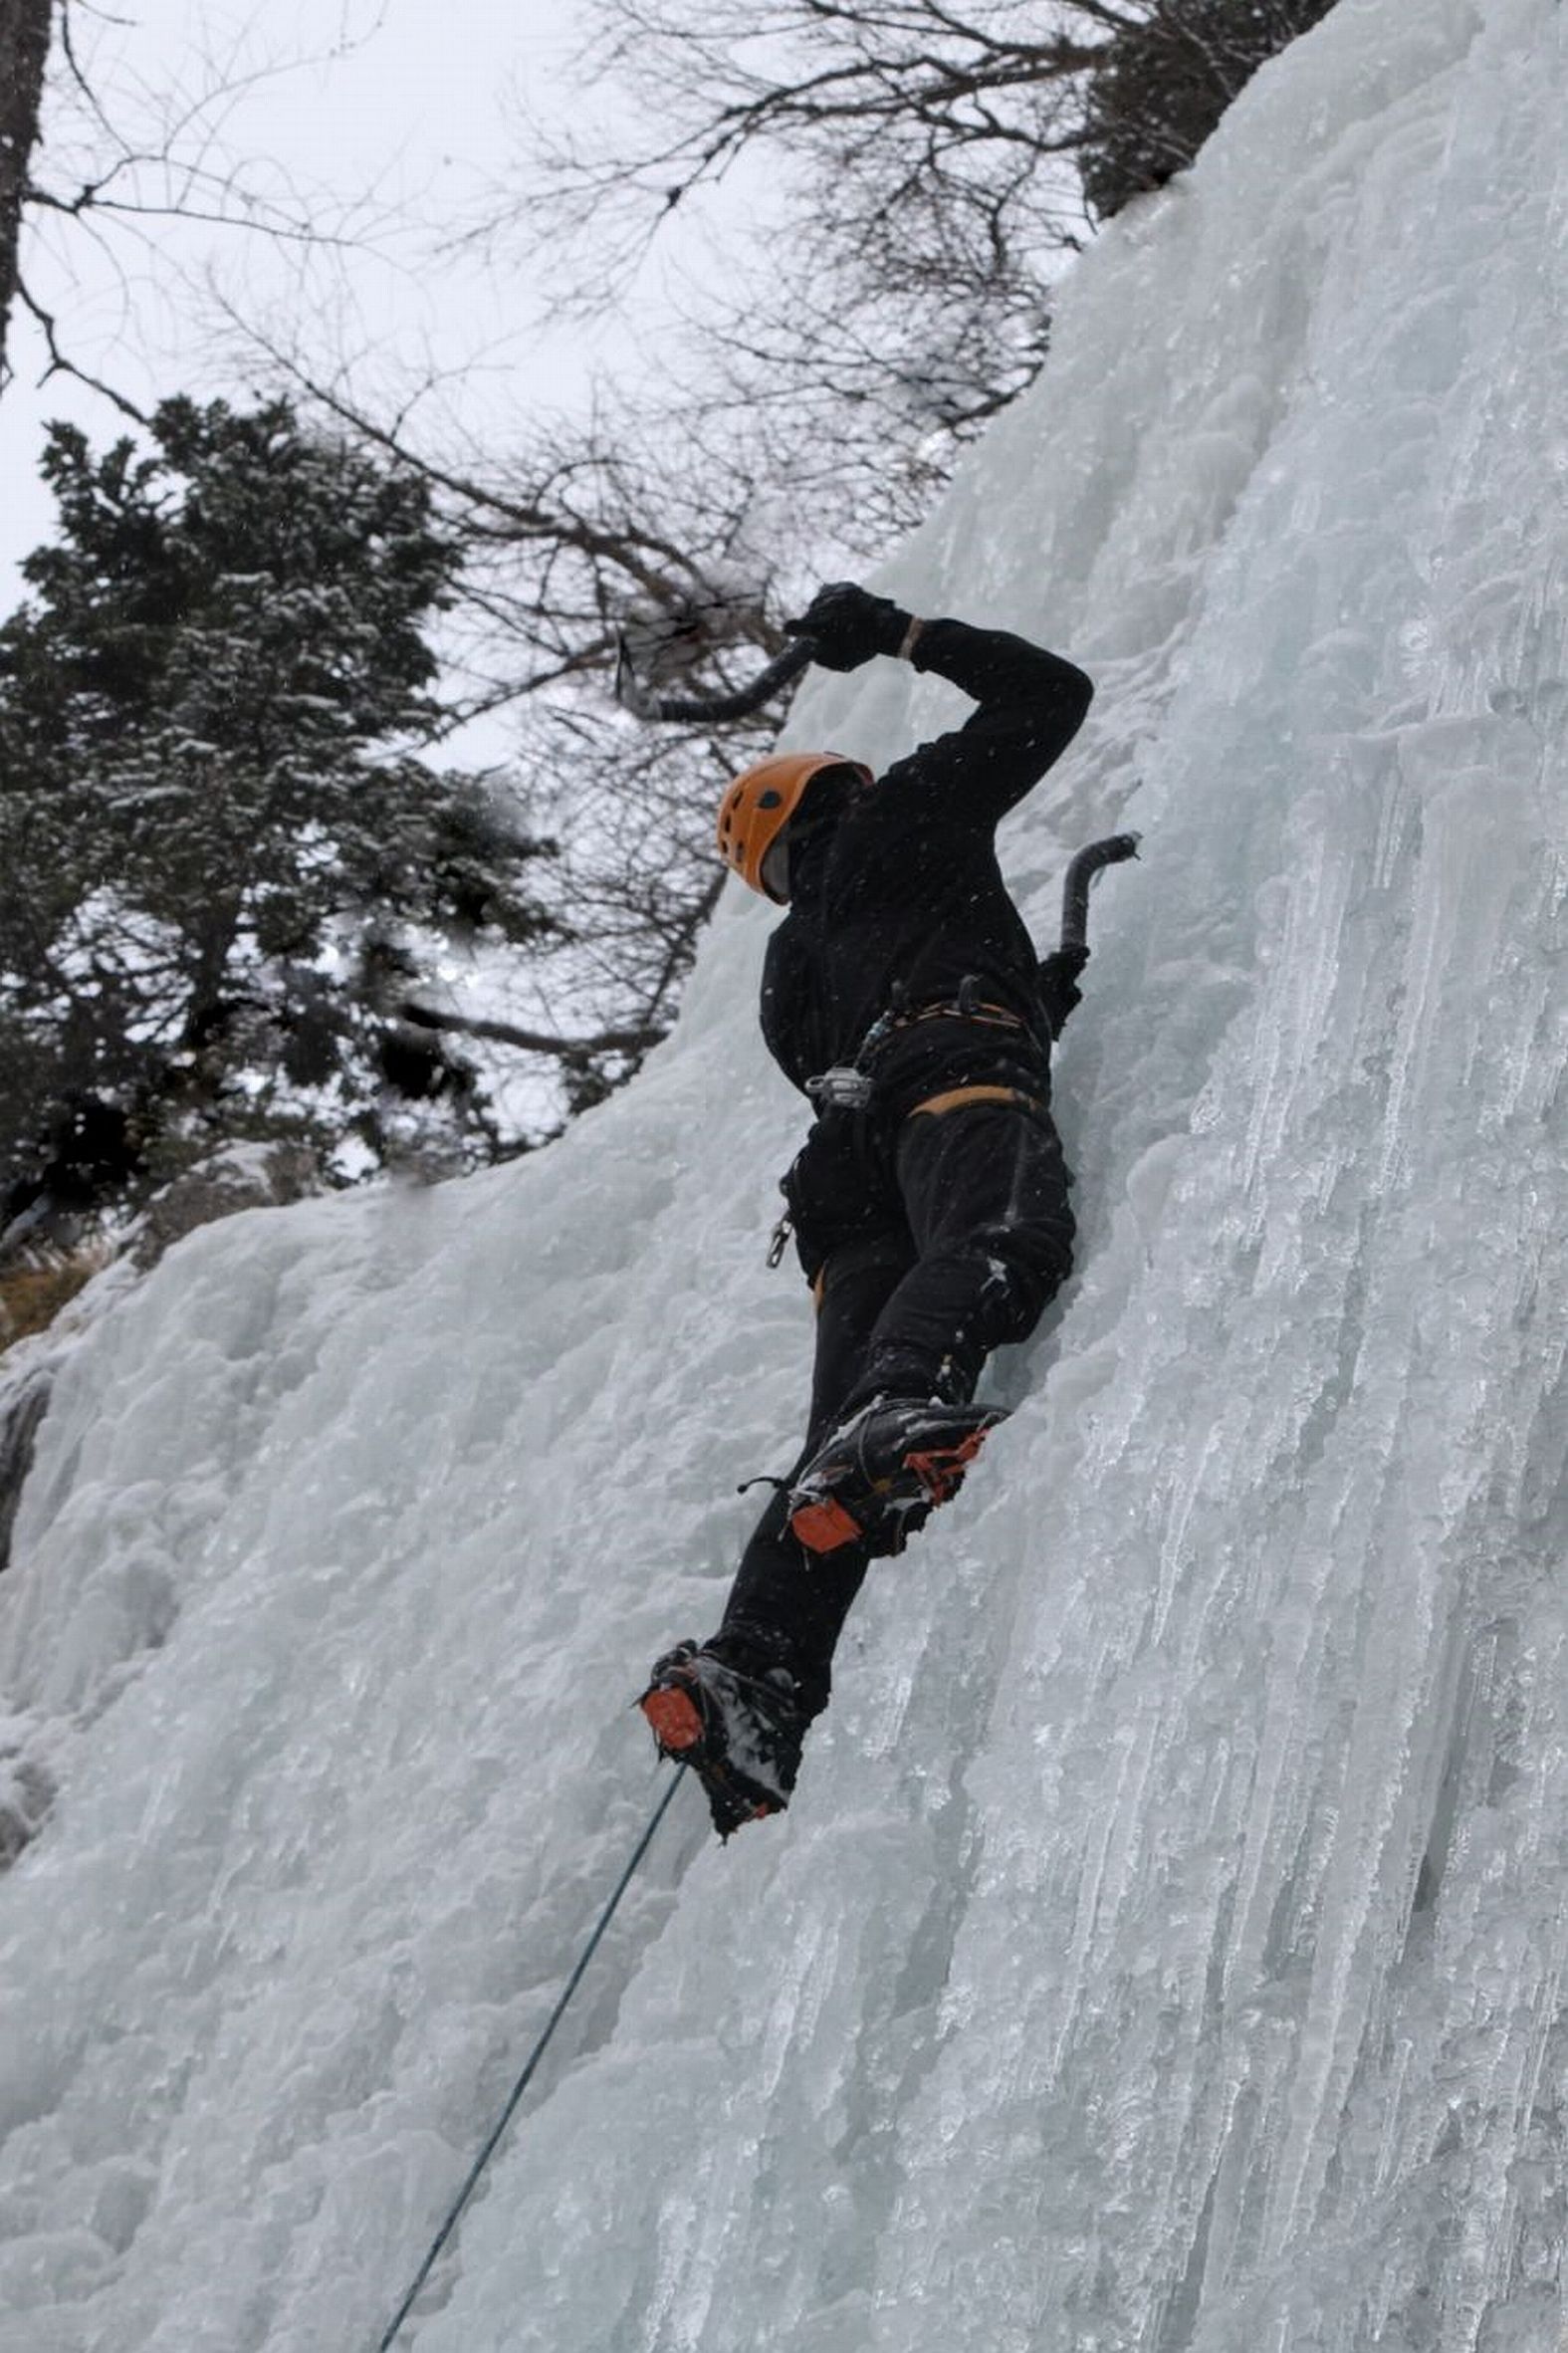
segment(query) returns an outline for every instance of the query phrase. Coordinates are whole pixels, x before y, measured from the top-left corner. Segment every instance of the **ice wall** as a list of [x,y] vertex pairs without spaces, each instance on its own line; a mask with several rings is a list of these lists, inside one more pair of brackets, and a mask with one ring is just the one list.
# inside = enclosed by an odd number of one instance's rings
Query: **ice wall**
[[[1565,1685],[1562,1072],[1563,404],[1565,13],[1553,0],[1348,0],[1255,81],[1192,174],[1115,224],[1070,288],[1051,365],[888,578],[909,603],[1012,622],[1085,661],[1101,688],[1088,734],[1015,824],[1008,857],[1045,932],[1064,855],[1089,833],[1136,822],[1146,862],[1103,883],[1089,993],[1061,1055],[1057,1101],[1079,1178],[1080,1270],[1038,1338],[995,1383],[1019,1408],[959,1503],[864,1594],[788,1819],[714,1846],[695,1795],[666,1832],[408,2338],[436,2353],[1553,2353],[1564,2226]],[[74,1356],[45,1425],[0,1602],[1,1743],[57,1791],[46,1826],[0,1886],[0,2346],[8,2353],[298,2353],[373,2344],[659,1789],[628,1703],[655,1648],[712,1623],[752,1509],[733,1484],[788,1458],[810,1337],[804,1300],[761,1256],[797,1112],[763,1064],[750,1010],[766,917],[737,904],[717,923],[678,1038],[637,1085],[536,1160],[462,1186],[274,1212],[197,1235]],[[882,664],[801,701],[794,734],[879,758],[946,713],[941,690]]]

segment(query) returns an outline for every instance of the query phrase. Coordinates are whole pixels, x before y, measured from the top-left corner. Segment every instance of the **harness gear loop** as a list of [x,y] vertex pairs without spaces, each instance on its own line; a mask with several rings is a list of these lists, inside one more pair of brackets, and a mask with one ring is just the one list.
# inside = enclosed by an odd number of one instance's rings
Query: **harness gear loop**
[[932,1020],[957,1020],[988,1027],[999,1027],[1033,1035],[1025,1019],[1008,1007],[979,997],[977,977],[968,974],[963,981],[956,999],[936,1001],[914,1007],[903,1006],[883,1014],[868,1032],[854,1059],[858,1061],[881,1047],[887,1037],[906,1028]]
[[1006,1006],[979,999],[977,976],[965,975],[955,999],[909,1008],[906,991],[895,989],[892,1003],[873,1023],[848,1062],[837,1064],[803,1082],[803,1089],[819,1113],[827,1108],[863,1111],[871,1108],[876,1080],[867,1066],[891,1035],[922,1022],[945,1019],[1032,1034],[1023,1018]]

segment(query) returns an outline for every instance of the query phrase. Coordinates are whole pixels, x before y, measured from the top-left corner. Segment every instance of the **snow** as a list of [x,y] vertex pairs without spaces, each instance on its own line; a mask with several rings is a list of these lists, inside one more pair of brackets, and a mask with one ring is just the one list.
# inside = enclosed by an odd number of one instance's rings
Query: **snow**
[[[1562,1229],[1564,533],[1564,11],[1547,0],[1349,0],[1255,80],[1192,174],[1121,218],[1076,273],[1043,383],[1001,424],[883,584],[917,608],[1007,620],[1085,662],[1100,691],[1085,737],[1012,824],[1008,855],[1043,938],[1070,850],[1133,824],[1144,857],[1097,886],[1091,968],[1059,1063],[1057,1108],[1078,1178],[1079,1269],[1040,1332],[991,1383],[1016,1411],[959,1501],[861,1596],[789,1815],[719,1847],[683,1792],[405,2338],[438,2353],[1550,2353],[1561,2332],[1568,1622],[1560,1582],[1568,1326],[1553,1263]],[[637,1083],[542,1154],[482,1178],[248,1215],[196,1234],[97,1322],[60,1369],[0,1597],[1,1750],[55,1799],[0,1891],[0,2345],[6,2353],[296,2353],[377,2342],[662,1787],[630,1702],[656,1649],[712,1625],[756,1504],[735,1483],[787,1461],[804,1397],[809,1302],[762,1261],[800,1114],[763,1059],[752,1011],[767,911],[725,905],[674,1039]],[[882,663],[802,697],[791,737],[887,758],[952,707],[947,689]]]

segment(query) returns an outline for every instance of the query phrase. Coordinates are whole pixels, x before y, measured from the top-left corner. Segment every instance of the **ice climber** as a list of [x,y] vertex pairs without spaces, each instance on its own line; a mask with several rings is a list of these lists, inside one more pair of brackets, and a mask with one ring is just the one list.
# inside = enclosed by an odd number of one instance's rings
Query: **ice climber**
[[797,1251],[818,1311],[805,1446],[747,1543],[718,1633],[661,1657],[640,1704],[662,1751],[698,1771],[721,1835],[788,1803],[808,1723],[827,1705],[833,1649],[871,1559],[891,1553],[958,1485],[997,1414],[971,1402],[989,1352],[1026,1337],[1070,1268],[1073,1227],[1064,1161],[1049,1111],[1049,1045],[1074,1004],[1086,949],[1062,949],[1041,962],[999,870],[995,829],[1070,743],[1091,702],[1091,682],[1069,662],[1014,635],[950,619],[921,619],[850,583],[823,588],[789,633],[810,638],[816,663],[845,673],[882,654],[950,680],[979,704],[962,727],[928,742],[880,776],[837,752],[776,754],[734,780],[719,812],[719,849],[747,883],[789,911],[768,942],[761,1006],[765,1042],[788,1078],[814,1103],[815,1119],[783,1184]]

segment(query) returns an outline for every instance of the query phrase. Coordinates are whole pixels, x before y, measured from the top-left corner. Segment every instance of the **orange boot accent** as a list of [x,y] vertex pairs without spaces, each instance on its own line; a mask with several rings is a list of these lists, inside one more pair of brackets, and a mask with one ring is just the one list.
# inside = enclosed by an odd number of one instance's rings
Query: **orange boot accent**
[[703,1737],[703,1723],[699,1709],[689,1693],[681,1688],[660,1686],[645,1694],[639,1705],[662,1750],[669,1754],[680,1755],[698,1745]]
[[829,1497],[800,1507],[791,1515],[789,1524],[792,1533],[805,1548],[816,1553],[829,1552],[859,1538],[864,1532],[842,1504],[834,1498]]

